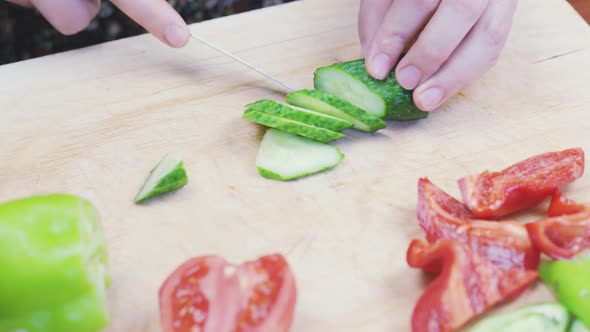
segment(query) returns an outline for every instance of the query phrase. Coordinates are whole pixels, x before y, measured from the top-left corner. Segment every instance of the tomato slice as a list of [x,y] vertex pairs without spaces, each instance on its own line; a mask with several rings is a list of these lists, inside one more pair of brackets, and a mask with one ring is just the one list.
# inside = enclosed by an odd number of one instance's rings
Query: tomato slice
[[584,151],[579,148],[560,151],[541,154],[524,160],[498,172],[485,171],[479,174],[465,177],[458,180],[464,202],[472,213],[479,219],[496,219],[531,207],[539,203],[565,185],[572,182],[584,174]]
[[288,332],[292,324],[297,294],[295,280],[286,260],[279,254],[262,256],[256,260],[245,262],[239,265],[232,264],[217,256],[203,256],[190,259],[174,270],[162,285],[159,294],[161,327],[166,332]]
[[555,216],[527,224],[526,226],[532,241],[539,250],[550,257],[556,259],[568,259],[585,250],[590,248],[590,205],[586,205],[578,204],[564,196],[562,193],[557,193],[553,198],[552,202],[549,209],[549,214]]
[[241,282],[243,289],[247,295],[243,297],[242,308],[239,314],[237,325],[235,332],[257,332],[261,331],[272,332],[277,331],[281,332],[289,330],[293,318],[296,301],[296,291],[294,279],[284,258],[280,255],[271,255],[263,257],[256,261],[246,263],[240,268]]
[[540,261],[540,253],[532,244],[525,226],[514,222],[505,222],[501,223],[474,219],[468,209],[460,202],[436,186],[424,177],[419,181],[418,190],[418,220],[426,235],[428,241],[433,243],[441,239],[453,239],[468,245],[486,259],[498,267],[505,269],[517,268],[536,269]]
[[518,296],[528,288],[537,278],[537,272],[533,270],[525,270],[517,268],[509,269],[501,269],[482,257],[468,246],[450,239],[443,239],[433,244],[429,244],[421,240],[415,240],[411,243],[407,253],[407,262],[411,267],[423,269],[427,271],[438,273],[437,277],[426,289],[417,302],[412,315],[412,332],[449,332],[458,330],[473,318],[498,304],[512,299]]

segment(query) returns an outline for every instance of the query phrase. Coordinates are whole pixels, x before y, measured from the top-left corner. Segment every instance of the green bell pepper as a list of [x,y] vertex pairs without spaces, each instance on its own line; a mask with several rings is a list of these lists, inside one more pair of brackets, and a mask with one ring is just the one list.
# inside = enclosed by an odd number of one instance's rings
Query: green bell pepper
[[559,260],[544,262],[539,266],[539,275],[541,279],[552,291],[558,300],[588,328],[590,328],[590,252],[583,252],[569,260]]
[[34,196],[0,204],[0,332],[94,332],[105,328],[109,322],[109,315],[106,291],[110,284],[106,246],[97,211],[88,201],[74,196],[59,194],[42,196]]

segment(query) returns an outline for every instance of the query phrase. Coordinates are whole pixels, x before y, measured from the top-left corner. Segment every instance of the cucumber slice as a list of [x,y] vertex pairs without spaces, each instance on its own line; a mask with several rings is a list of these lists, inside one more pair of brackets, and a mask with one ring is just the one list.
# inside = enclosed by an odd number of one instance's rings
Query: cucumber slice
[[513,332],[532,331],[555,332],[565,332],[570,322],[570,317],[569,313],[565,307],[557,303],[546,303],[544,304],[531,305],[501,315],[491,316],[480,321],[467,331],[472,332]]
[[422,111],[415,106],[412,96],[412,91],[406,90],[400,86],[396,79],[393,70],[385,80],[374,80],[366,71],[364,59],[352,61],[319,68],[314,72],[314,89],[332,94],[344,99],[374,115],[385,119],[403,121],[420,119],[428,117],[428,112]]
[[269,114],[304,123],[310,125],[338,132],[353,127],[353,123],[343,119],[294,106],[287,105],[273,100],[263,99],[256,102],[246,105],[246,108]]
[[144,184],[135,198],[135,203],[141,203],[153,197],[172,191],[180,189],[188,183],[188,178],[184,167],[182,158],[176,154],[169,154],[162,159],[151,171]]
[[338,165],[344,157],[340,150],[336,147],[290,133],[271,128],[267,130],[262,140],[260,148],[257,156],[256,165],[261,176],[270,179],[286,181],[296,179],[332,168]]
[[589,330],[581,321],[576,319],[572,324],[569,330],[567,331],[572,332],[590,332],[590,328]]
[[244,119],[270,127],[275,128],[287,132],[306,137],[322,142],[327,143],[336,140],[345,136],[343,134],[333,131],[309,125],[281,117],[257,111],[250,109],[245,112],[243,116]]
[[286,101],[293,105],[309,109],[329,115],[344,119],[353,123],[355,129],[366,132],[373,132],[386,127],[386,123],[380,118],[371,114],[364,110],[341,98],[318,90],[302,90],[289,93],[286,97]]

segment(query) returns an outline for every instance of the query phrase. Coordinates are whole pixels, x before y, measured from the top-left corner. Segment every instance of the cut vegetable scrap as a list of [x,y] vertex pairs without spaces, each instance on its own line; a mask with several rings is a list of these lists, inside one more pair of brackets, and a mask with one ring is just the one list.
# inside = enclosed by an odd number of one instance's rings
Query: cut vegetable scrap
[[303,177],[312,174],[320,172],[334,167],[340,163],[344,157],[340,150],[336,147],[303,137],[271,128],[267,130],[262,140],[256,162],[256,165],[261,175],[266,178],[278,180],[290,180]]
[[347,120],[333,116],[294,106],[267,99],[263,99],[245,106],[248,110],[252,110],[291,120],[312,126],[321,128],[337,132],[353,127],[353,123]]
[[429,285],[417,302],[412,315],[412,332],[429,332],[433,331],[446,332],[456,331],[477,316],[500,303],[518,296],[528,288],[537,278],[536,271],[517,269],[501,269],[491,263],[467,246],[451,239],[442,239],[433,244],[429,244],[421,240],[415,240],[410,244],[407,254],[407,261],[409,266],[422,269],[428,272],[438,274],[437,278]]
[[135,203],[141,203],[151,198],[173,191],[177,190],[185,186],[188,182],[188,178],[184,166],[182,158],[177,154],[169,154],[162,159],[151,171],[148,177],[139,192],[135,198]]
[[106,245],[98,213],[93,205],[88,201],[79,197],[62,194],[53,194],[44,196],[34,196],[0,204],[0,268],[1,272],[0,291],[0,331],[14,332],[18,331],[39,332],[73,331],[96,332],[103,330],[109,324],[110,318],[107,296],[107,290],[111,284]]
[[339,97],[317,90],[302,90],[289,93],[285,99],[290,104],[308,109],[346,120],[354,124],[355,129],[366,132],[375,132],[386,127],[386,123],[380,118],[371,114],[366,111]]
[[403,88],[396,80],[393,70],[385,80],[377,80],[368,75],[363,58],[357,60],[335,64],[317,69],[314,74],[314,89],[340,97],[375,116],[391,120],[404,121],[422,119],[428,117],[428,112],[421,111],[413,102],[412,92]]
[[570,315],[567,309],[563,306],[557,303],[543,303],[522,307],[518,309],[498,315],[488,317],[478,322],[466,331],[469,332],[519,332],[528,331],[551,332],[565,332],[570,322]]
[[572,313],[588,328],[590,327],[590,252],[584,252],[576,256],[572,259],[543,262],[539,267],[539,275],[541,279],[551,290],[560,303],[562,304]]
[[536,269],[540,261],[540,253],[532,244],[525,226],[519,223],[511,222],[493,222],[475,219],[466,207],[457,200],[433,184],[428,179],[424,178],[419,180],[418,191],[418,218],[421,228],[425,231],[428,241],[433,243],[441,239],[452,239],[469,246],[487,260],[496,266],[502,269],[520,268],[527,269]]
[[499,172],[492,172],[486,171],[480,174],[464,177],[458,181],[464,202],[470,210],[477,218],[486,219],[496,219],[531,207],[539,203],[565,185],[572,182],[584,173],[584,153],[582,149],[576,148],[555,152],[546,153],[529,158],[513,165]]
[[345,137],[341,133],[309,125],[277,116],[253,110],[249,110],[244,113],[243,117],[244,119],[270,127],[301,136],[313,139],[320,142],[327,143]]
[[567,198],[561,193],[556,193],[552,201],[549,211],[556,216],[526,224],[530,237],[536,247],[542,252],[552,258],[557,259],[565,259],[570,258],[583,251],[590,248],[590,205],[584,205],[578,204]]
[[293,321],[297,299],[297,292],[295,278],[285,258],[280,254],[272,254],[239,264],[233,264],[218,256],[202,256],[189,259],[173,271],[162,285],[159,292],[160,321],[163,332],[289,332]]

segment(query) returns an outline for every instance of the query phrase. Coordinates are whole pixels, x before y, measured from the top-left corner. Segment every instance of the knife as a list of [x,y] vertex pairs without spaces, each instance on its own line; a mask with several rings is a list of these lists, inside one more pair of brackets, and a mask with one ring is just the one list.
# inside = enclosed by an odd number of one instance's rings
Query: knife
[[294,89],[282,81],[271,75],[259,68],[253,65],[230,53],[222,49],[199,37],[191,33],[191,37],[196,40],[216,50],[237,61],[271,80],[280,85],[289,91],[294,91]]

